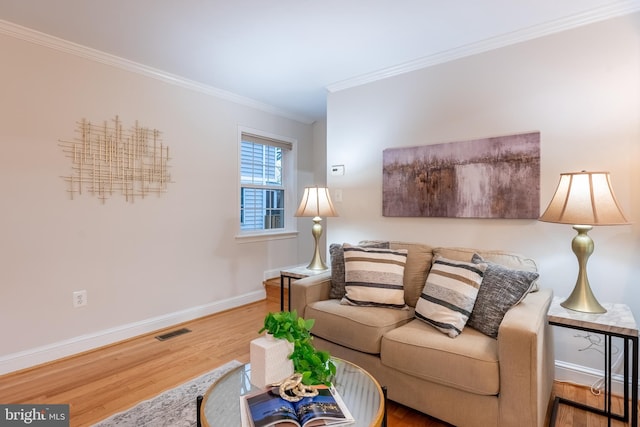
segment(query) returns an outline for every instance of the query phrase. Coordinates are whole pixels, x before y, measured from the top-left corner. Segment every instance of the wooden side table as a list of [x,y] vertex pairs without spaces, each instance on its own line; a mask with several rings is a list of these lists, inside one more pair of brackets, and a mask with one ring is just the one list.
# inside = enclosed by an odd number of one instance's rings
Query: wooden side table
[[[550,425],[555,426],[558,404],[565,404],[607,417],[609,427],[612,419],[627,422],[634,427],[638,427],[638,329],[633,314],[628,306],[624,304],[602,304],[608,312],[600,314],[585,313],[567,309],[561,306],[562,298],[554,297],[548,313],[548,323],[552,325],[605,335],[604,384],[604,408],[598,408],[571,401],[567,399],[556,397],[553,406]],[[622,338],[623,342],[624,372],[624,414],[613,413],[611,405],[612,367],[612,337]],[[629,361],[631,357],[631,374],[629,370]],[[631,389],[631,398],[629,401],[629,385]]]
[[291,307],[291,279],[299,279],[324,273],[325,273],[331,270],[312,270],[305,267],[307,266],[298,266],[290,268],[284,269],[280,271],[280,287],[281,285],[280,294],[281,301],[280,304],[280,310],[283,311],[284,309],[284,285],[285,279],[287,279],[288,293],[288,311]]

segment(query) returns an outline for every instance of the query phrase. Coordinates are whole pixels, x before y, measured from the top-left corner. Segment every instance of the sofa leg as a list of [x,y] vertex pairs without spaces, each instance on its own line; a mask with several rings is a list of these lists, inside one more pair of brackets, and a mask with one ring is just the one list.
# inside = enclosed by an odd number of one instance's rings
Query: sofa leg
[[382,422],[381,427],[387,427],[387,388],[386,386],[382,386],[383,398],[384,398],[383,403],[384,407],[383,418]]

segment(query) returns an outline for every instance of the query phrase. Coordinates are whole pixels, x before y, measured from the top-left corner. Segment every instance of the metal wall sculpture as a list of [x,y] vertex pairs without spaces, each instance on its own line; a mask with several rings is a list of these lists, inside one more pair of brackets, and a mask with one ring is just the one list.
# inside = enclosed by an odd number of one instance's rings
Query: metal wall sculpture
[[459,142],[413,147],[386,149],[383,153],[383,215],[389,217],[432,217],[537,219],[540,214],[539,200],[540,180],[540,132],[521,134]]
[[114,194],[121,194],[128,202],[132,202],[137,198],[143,198],[151,194],[160,194],[167,191],[167,184],[172,181],[168,170],[169,154],[169,147],[163,144],[159,130],[140,127],[137,122],[130,129],[126,129],[117,115],[110,123],[106,121],[100,125],[93,124],[85,119],[78,123],[76,131],[78,135],[73,141],[60,140],[59,143],[67,157],[71,159],[73,174],[61,177],[69,183],[68,191],[72,200],[74,195],[90,194],[99,198],[103,202]]

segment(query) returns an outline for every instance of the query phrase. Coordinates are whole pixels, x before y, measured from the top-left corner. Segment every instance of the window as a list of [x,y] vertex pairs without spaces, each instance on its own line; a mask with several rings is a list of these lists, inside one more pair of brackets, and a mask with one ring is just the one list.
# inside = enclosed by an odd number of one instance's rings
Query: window
[[240,152],[240,232],[284,231],[287,227],[287,211],[292,211],[286,202],[290,192],[287,188],[292,180],[288,175],[292,173],[291,160],[292,143],[241,131]]

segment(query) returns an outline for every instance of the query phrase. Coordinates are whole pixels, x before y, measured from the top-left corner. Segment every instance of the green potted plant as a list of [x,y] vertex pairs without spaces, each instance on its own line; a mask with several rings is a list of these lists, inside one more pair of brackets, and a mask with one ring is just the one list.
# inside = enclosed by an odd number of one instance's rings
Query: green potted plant
[[298,317],[297,312],[293,311],[271,312],[266,315],[263,326],[258,333],[266,332],[272,334],[274,338],[284,339],[294,344],[293,352],[288,356],[293,362],[295,372],[302,375],[302,383],[309,386],[323,384],[329,386],[336,371],[336,366],[331,360],[328,352],[315,349],[312,343],[313,338],[310,331],[314,324],[315,320]]

